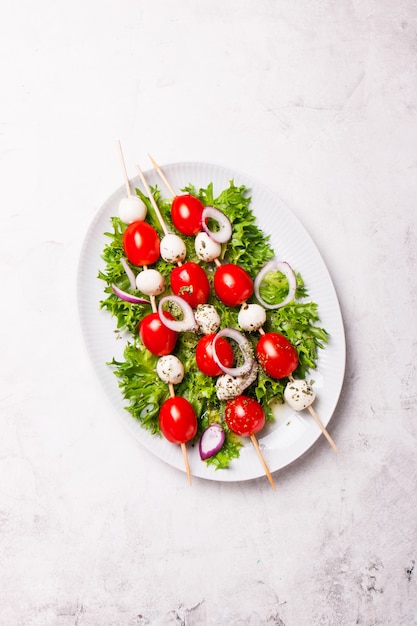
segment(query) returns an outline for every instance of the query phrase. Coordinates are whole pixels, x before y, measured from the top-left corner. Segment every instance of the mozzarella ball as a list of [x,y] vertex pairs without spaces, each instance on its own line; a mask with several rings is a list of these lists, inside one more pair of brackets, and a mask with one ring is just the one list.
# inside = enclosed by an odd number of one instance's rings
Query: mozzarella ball
[[142,270],[136,277],[136,285],[138,290],[147,295],[154,296],[161,294],[164,290],[165,286],[164,278],[160,272],[156,270],[151,268],[151,269]]
[[216,391],[218,399],[222,402],[226,402],[238,396],[242,393],[241,379],[235,378],[227,374],[223,374],[219,376],[216,382]]
[[219,257],[221,253],[221,244],[213,240],[206,232],[202,231],[196,235],[195,240],[195,247],[196,253],[199,259],[206,262],[211,262],[215,259]]
[[295,380],[289,382],[284,391],[284,399],[293,410],[300,411],[311,405],[315,399],[315,393],[311,385],[304,380],[295,379]]
[[176,356],[172,355],[167,355],[159,358],[156,367],[157,373],[160,379],[164,382],[168,384],[179,384],[183,380],[184,374],[184,368],[182,363]]
[[122,199],[119,204],[119,216],[122,221],[127,224],[131,224],[135,221],[142,221],[145,219],[147,212],[147,208],[145,204],[138,196],[131,195]]
[[220,325],[220,317],[214,306],[207,304],[199,305],[195,311],[194,316],[198,326],[198,331],[199,331],[206,335],[216,333]]
[[184,241],[176,234],[171,233],[164,236],[160,243],[160,253],[163,259],[169,263],[177,263],[183,261],[186,255],[186,247]]
[[241,308],[238,315],[238,322],[240,326],[243,330],[251,332],[257,330],[263,326],[266,320],[266,312],[264,308],[260,305],[256,304],[245,304]]

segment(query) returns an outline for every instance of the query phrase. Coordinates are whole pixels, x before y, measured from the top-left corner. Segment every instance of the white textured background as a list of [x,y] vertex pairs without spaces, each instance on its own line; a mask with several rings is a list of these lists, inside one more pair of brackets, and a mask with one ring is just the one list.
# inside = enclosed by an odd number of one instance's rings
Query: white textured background
[[[0,7],[0,268],[1,272],[0,449],[0,623],[5,626],[166,626],[256,626],[417,625],[416,406],[417,209],[417,5],[410,0],[275,1],[271,0],[129,0],[3,1]],[[339,296],[346,326],[347,358],[345,386],[329,430],[341,449],[336,457],[322,437],[309,453],[275,477],[279,489],[274,494],[265,478],[238,485],[195,480],[191,489],[183,475],[146,453],[117,421],[92,372],[81,340],[75,297],[76,270],[82,239],[96,210],[121,182],[115,140],[121,138],[128,163],[147,163],[147,151],[163,162],[204,161],[239,169],[262,181],[285,201],[309,231],[327,263]]]

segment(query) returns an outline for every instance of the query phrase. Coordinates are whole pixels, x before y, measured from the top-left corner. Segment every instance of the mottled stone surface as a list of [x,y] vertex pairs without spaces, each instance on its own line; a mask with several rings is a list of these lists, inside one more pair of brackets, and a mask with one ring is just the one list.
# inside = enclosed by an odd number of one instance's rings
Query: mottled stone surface
[[[0,82],[1,232],[0,265],[2,281],[0,387],[0,621],[3,626],[264,626],[408,626],[417,623],[416,409],[417,207],[417,7],[411,0],[287,1],[154,0],[38,2],[4,0],[0,12]],[[128,163],[146,163],[149,151],[161,162],[202,161],[229,166],[249,173],[279,194],[310,232],[328,266],[338,292],[346,328],[347,362],[345,385],[330,430],[340,449],[336,456],[323,438],[302,458],[276,475],[276,494],[265,479],[236,484],[195,480],[191,490],[183,474],[158,461],[135,441],[116,418],[91,369],[80,336],[75,292],[77,264],[83,237],[96,210],[121,182],[115,139],[122,139]]]

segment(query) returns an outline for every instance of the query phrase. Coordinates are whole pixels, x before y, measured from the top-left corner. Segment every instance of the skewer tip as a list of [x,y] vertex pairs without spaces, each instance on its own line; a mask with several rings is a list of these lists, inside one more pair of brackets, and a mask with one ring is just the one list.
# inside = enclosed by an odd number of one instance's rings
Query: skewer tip
[[338,453],[338,449],[335,443],[322,423],[316,412],[312,406],[311,405],[307,407],[314,419],[334,451],[334,452]]
[[128,176],[122,148],[120,140],[118,140],[120,139],[116,140],[116,146],[117,144],[120,159],[124,178],[126,188],[127,196],[131,196],[132,194],[130,187],[130,181]]
[[192,483],[191,474],[189,464],[187,453],[186,445],[185,443],[181,443],[181,447],[183,455],[185,467],[188,479],[188,481],[191,487]]
[[148,156],[154,168],[157,172],[160,177],[165,184],[172,195],[173,196],[177,195],[174,189],[162,170],[160,166],[156,162],[150,154],[148,152]]
[[258,442],[254,434],[252,434],[251,437],[252,442],[258,454],[264,468],[264,470],[271,485],[274,490],[276,490],[276,486],[272,476],[266,462],[258,443]]
[[158,165],[152,156],[148,153],[148,157],[150,160],[153,166],[156,168],[158,167]]

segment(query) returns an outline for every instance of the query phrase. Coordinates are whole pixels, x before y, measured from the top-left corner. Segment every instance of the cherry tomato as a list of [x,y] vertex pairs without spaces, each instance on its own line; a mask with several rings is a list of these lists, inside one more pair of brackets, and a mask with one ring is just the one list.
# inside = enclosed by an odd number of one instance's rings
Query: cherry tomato
[[184,443],[194,438],[197,432],[197,420],[195,412],[191,404],[184,398],[180,396],[174,396],[165,401],[160,408],[159,417],[159,423],[162,434],[172,443],[179,444]]
[[250,436],[260,431],[265,424],[265,415],[261,405],[254,399],[244,395],[240,395],[228,401],[225,408],[225,419],[227,424],[231,431],[241,436]]
[[170,278],[171,288],[174,294],[182,297],[192,308],[196,308],[200,304],[206,304],[209,295],[210,287],[208,279],[203,269],[197,264],[193,262],[187,262],[181,266],[177,266],[172,270]]
[[[142,341],[146,348],[155,355],[162,356],[169,354],[173,351],[176,343],[178,333],[168,328],[163,323],[157,311],[144,317],[139,324],[139,334]],[[171,319],[175,319],[168,311],[163,314]]]
[[[201,338],[198,343],[196,349],[196,362],[201,372],[208,376],[217,376],[223,373],[222,369],[218,366],[213,357],[213,341],[216,335],[214,334],[208,334]],[[225,367],[232,367],[234,360],[234,355],[232,347],[228,341],[224,337],[220,337],[216,343],[216,351],[220,361]]]
[[202,213],[204,209],[204,204],[197,198],[189,194],[186,194],[177,196],[173,199],[171,211],[172,222],[178,231],[185,235],[195,235],[201,230],[202,220]]
[[238,265],[230,264],[225,264],[217,268],[214,277],[214,288],[217,296],[222,302],[228,306],[235,306],[241,304],[249,298],[253,293],[253,283],[252,279],[246,271]]
[[294,347],[285,337],[278,333],[274,332],[269,332],[262,335],[257,343],[256,352],[257,358],[259,363],[269,376],[273,378],[279,379],[289,376],[295,370],[298,365],[298,354]]
[[146,222],[142,221],[136,221],[129,225],[125,231],[123,237],[123,247],[128,260],[135,265],[140,266],[153,264],[158,260],[160,253],[160,243],[158,235],[154,228]]

